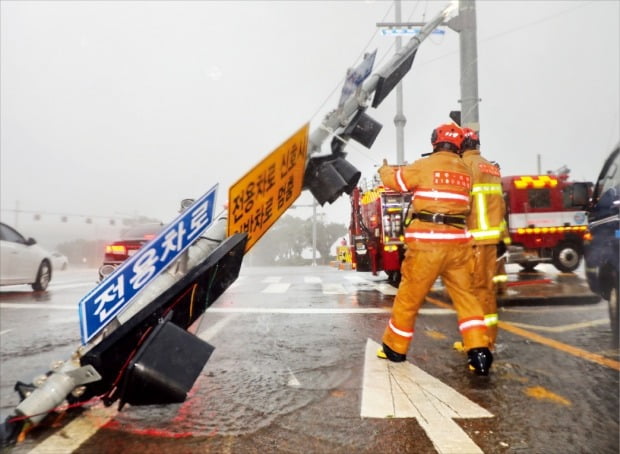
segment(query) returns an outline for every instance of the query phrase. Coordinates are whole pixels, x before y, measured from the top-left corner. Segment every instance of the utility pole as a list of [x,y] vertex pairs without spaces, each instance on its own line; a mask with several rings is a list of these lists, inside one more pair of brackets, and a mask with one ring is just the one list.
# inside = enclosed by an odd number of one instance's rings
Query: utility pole
[[298,204],[291,205],[290,209],[291,208],[295,209],[296,208],[309,207],[313,207],[312,226],[312,266],[317,266],[316,259],[316,255],[317,247],[316,249],[317,237],[317,206],[318,202],[317,202],[316,198],[313,198],[313,202],[311,205],[307,204],[306,205]]
[[461,71],[460,78],[461,99],[459,101],[461,104],[461,126],[470,128],[476,131],[480,131],[479,114],[478,79],[477,68],[478,64],[477,47],[475,0],[459,0],[459,15],[454,19],[455,24],[449,23],[450,28],[459,32],[460,46],[460,67]]
[[[396,95],[397,111],[394,118],[394,122],[396,129],[396,145],[397,151],[396,162],[398,166],[404,164],[404,128],[407,120],[403,113],[403,91],[402,80],[396,85]],[[395,0],[395,23],[401,23],[401,0]],[[395,43],[396,52],[400,52],[402,45],[402,39],[400,35],[397,35]]]

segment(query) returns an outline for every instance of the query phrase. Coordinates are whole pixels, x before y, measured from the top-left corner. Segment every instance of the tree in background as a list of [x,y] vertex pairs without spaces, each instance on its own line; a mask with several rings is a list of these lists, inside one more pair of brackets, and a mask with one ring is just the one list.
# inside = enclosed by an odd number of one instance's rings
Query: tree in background
[[[347,234],[347,228],[342,224],[332,223],[326,224],[321,221],[317,220],[316,227],[316,248],[320,255],[320,264],[327,264],[330,259],[332,246],[338,239]],[[304,223],[305,233],[305,237],[308,243],[307,246],[312,248],[312,218],[308,218]]]
[[[293,216],[285,215],[276,222],[257,242],[247,255],[245,261],[251,265],[308,265],[312,260],[302,258],[303,249],[312,248],[312,217],[305,220]],[[330,258],[330,247],[347,232],[346,226],[334,223],[326,225],[322,220],[317,219],[316,227],[317,233],[316,248],[320,255],[317,259],[323,264],[327,264]]]

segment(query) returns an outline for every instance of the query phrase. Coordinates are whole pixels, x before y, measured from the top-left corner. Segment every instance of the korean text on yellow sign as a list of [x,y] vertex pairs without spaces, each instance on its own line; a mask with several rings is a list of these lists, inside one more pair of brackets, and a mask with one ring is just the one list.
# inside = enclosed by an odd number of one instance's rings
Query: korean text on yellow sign
[[233,185],[229,189],[228,235],[245,232],[249,235],[246,245],[246,252],[250,249],[301,194],[306,161],[309,124],[306,124]]

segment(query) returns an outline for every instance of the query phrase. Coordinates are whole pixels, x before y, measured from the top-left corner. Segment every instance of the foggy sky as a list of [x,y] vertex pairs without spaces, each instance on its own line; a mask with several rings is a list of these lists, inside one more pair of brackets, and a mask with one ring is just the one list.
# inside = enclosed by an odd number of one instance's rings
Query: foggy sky
[[[375,23],[395,20],[392,1],[304,1],[242,2],[226,1],[150,2],[110,1],[0,1],[0,203],[2,221],[14,225],[16,207],[29,213],[20,214],[20,224],[37,236],[45,229],[87,229],[79,216],[62,225],[54,214],[34,223],[31,212],[91,215],[104,226],[108,217],[141,214],[168,222],[176,216],[181,198],[198,197],[218,183],[218,205],[226,203],[229,186],[308,121],[312,132],[337,104],[346,69],[359,63],[363,54],[378,48],[375,70],[393,55],[394,38],[380,35]],[[507,1],[476,1],[481,138],[483,154],[501,164],[503,174],[536,173],[539,158],[542,172],[568,166],[574,179],[594,180],[605,157],[619,140],[620,1]],[[429,137],[434,126],[449,121],[448,112],[460,109],[458,34],[446,28],[444,35],[431,35],[419,48],[412,70],[404,77],[405,159],[411,162],[430,150]],[[366,111],[384,126],[371,151],[354,142],[347,146],[348,159],[370,179],[383,158],[396,162],[395,92],[379,108]],[[449,2],[441,1],[402,1],[403,21],[428,21]],[[320,208],[330,222],[348,224],[349,202],[345,195],[333,205]],[[311,215],[311,208],[288,212],[303,218]],[[311,195],[304,191],[297,204],[311,204]]]

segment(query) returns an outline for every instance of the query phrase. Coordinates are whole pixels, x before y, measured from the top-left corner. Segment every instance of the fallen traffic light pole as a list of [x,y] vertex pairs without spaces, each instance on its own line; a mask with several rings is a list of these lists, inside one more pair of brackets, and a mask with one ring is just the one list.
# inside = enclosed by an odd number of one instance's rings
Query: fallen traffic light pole
[[[227,235],[228,215],[213,216],[214,188],[171,223],[154,239],[107,277],[80,301],[80,322],[82,344],[69,359],[61,363],[35,384],[18,382],[15,386],[21,401],[0,427],[0,442],[2,447],[13,445],[21,433],[41,422],[65,403],[80,405],[95,397],[101,397],[106,406],[119,400],[119,410],[127,403],[134,405],[182,402],[215,348],[186,331],[238,277],[248,238],[244,232]],[[345,160],[344,146],[351,138],[370,148],[382,126],[364,113],[374,92],[372,107],[377,107],[411,68],[418,46],[438,26],[444,23],[454,8],[449,5],[426,25],[375,74],[365,81],[367,74],[360,80],[355,90],[338,109],[327,115],[321,124],[309,137],[303,184],[321,205],[335,201],[344,192],[351,193],[359,179],[361,173]],[[328,136],[334,136],[330,154],[316,157]],[[157,257],[167,257],[161,264]]]

